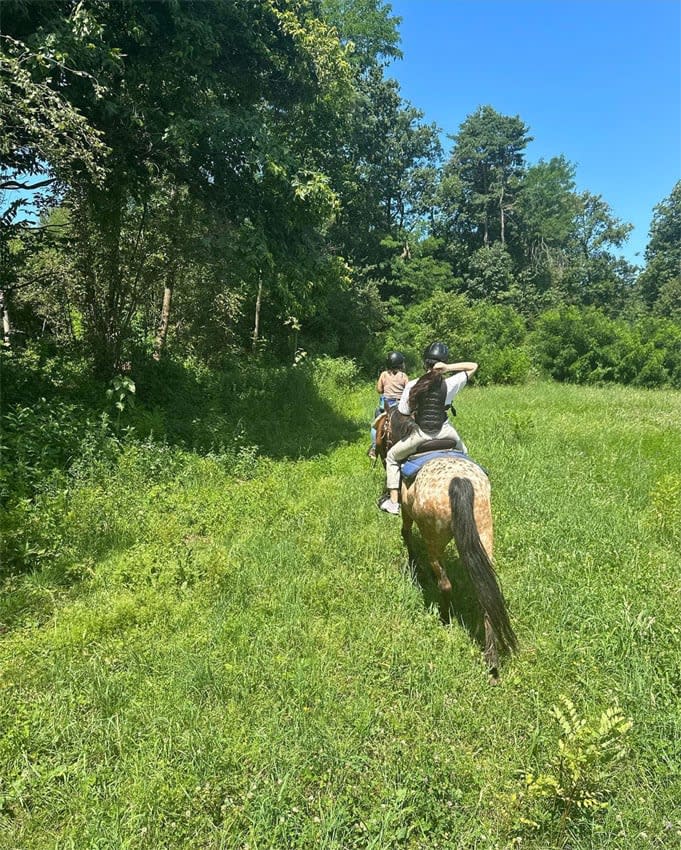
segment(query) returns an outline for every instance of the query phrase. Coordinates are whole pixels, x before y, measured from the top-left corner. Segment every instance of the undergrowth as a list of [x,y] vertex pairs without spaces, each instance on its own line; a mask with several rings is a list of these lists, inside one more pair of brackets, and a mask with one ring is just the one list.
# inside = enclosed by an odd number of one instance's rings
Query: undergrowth
[[167,363],[162,373],[134,374],[136,406],[124,405],[119,424],[104,387],[77,394],[83,374],[70,374],[73,396],[65,385],[34,408],[9,397],[17,421],[3,433],[6,466],[3,544],[12,556],[4,562],[0,631],[0,848],[19,848],[239,848],[405,848],[631,850],[680,847],[681,745],[681,619],[678,502],[681,396],[673,391],[565,387],[539,382],[517,387],[466,388],[457,401],[457,427],[492,478],[497,567],[522,650],[503,665],[499,688],[488,687],[476,634],[476,608],[452,552],[446,562],[455,588],[451,625],[443,626],[437,614],[437,588],[423,563],[414,573],[406,562],[396,521],[375,509],[383,474],[366,459],[374,395],[349,362],[324,361],[277,372],[212,375]]

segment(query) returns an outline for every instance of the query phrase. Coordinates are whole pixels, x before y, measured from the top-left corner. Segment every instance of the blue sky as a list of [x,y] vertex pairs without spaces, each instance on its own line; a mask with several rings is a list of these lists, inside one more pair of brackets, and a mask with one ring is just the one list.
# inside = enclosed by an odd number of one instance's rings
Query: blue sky
[[681,175],[681,0],[395,0],[389,0],[394,14],[402,18],[400,29],[404,58],[390,66],[389,75],[399,80],[403,97],[425,113],[425,120],[439,125],[447,151],[451,143],[445,136],[456,133],[467,116],[486,103],[505,115],[520,115],[534,138],[525,152],[529,163],[563,154],[576,168],[576,188],[602,195],[617,218],[632,223],[635,228],[621,252],[631,261],[642,265],[654,206],[668,196]]

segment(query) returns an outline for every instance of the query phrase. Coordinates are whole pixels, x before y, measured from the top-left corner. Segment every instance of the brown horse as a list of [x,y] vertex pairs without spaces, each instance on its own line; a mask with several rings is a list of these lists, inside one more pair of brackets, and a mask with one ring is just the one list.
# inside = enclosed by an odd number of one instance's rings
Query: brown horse
[[[484,654],[492,682],[498,679],[499,652],[508,653],[517,650],[517,643],[493,564],[493,525],[491,509],[491,488],[489,478],[477,464],[463,456],[454,453],[452,457],[437,457],[428,461],[411,481],[403,479],[400,490],[402,523],[401,531],[411,562],[415,561],[412,528],[415,522],[424,541],[430,564],[442,595],[442,609],[448,611],[452,586],[442,561],[445,548],[453,537],[462,564],[469,576],[484,618],[485,638]],[[394,411],[386,421],[377,425],[377,451],[384,462],[389,447],[406,433],[411,424],[410,418]],[[429,450],[426,444],[420,451]]]

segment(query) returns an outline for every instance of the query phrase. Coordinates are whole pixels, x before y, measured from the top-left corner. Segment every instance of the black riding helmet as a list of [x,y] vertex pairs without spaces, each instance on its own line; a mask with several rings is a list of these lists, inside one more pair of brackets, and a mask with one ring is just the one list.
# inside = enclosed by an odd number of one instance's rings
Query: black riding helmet
[[439,362],[447,362],[449,355],[449,348],[445,343],[438,341],[428,346],[424,351],[423,356],[424,362],[429,366]]
[[405,360],[404,356],[401,352],[395,351],[391,351],[386,358],[388,367],[392,369],[398,369],[402,368],[405,364]]

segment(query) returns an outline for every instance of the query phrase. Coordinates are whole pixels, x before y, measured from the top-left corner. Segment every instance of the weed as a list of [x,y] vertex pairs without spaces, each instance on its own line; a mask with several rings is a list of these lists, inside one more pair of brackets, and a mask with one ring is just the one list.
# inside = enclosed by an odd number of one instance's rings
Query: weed
[[514,441],[519,442],[526,442],[532,439],[536,431],[536,423],[533,416],[529,413],[525,412],[512,411],[506,416],[505,423],[505,434]]
[[557,847],[563,847],[566,841],[568,828],[608,807],[608,799],[612,793],[612,783],[614,779],[614,767],[626,754],[625,738],[633,725],[616,706],[602,713],[598,725],[591,725],[579,715],[572,701],[563,696],[559,705],[553,707],[552,714],[559,726],[561,734],[557,742],[557,752],[540,773],[522,772],[523,787],[515,799],[521,811],[518,821],[521,826],[549,835]]
[[122,414],[128,409],[134,407],[136,387],[134,382],[128,375],[115,375],[111,381],[109,387],[106,391],[106,395],[112,404],[116,412],[115,429],[117,435],[120,431],[120,423]]

